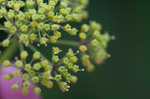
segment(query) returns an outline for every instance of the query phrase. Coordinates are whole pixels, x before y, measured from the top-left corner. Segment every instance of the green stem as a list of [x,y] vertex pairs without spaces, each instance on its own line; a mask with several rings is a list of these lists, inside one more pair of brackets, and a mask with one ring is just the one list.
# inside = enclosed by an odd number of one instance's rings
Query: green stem
[[9,59],[11,59],[13,57],[14,53],[17,49],[18,45],[17,39],[14,38],[11,43],[13,44],[9,44],[11,45],[5,50],[7,51],[4,51],[0,57],[0,65],[4,60]]
[[0,30],[8,30],[5,28],[0,28]]
[[[77,46],[75,47],[79,46],[79,42],[66,40],[59,40],[55,43],[53,43],[51,44],[60,45],[73,46]],[[50,41],[50,43],[51,43],[51,42]]]

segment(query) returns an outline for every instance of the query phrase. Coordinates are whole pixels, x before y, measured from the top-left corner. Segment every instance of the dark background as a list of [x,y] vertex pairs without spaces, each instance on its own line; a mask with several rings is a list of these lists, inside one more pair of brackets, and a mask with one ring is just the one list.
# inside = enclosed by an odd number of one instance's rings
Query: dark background
[[[58,88],[55,88],[47,90],[45,89],[44,99],[135,99],[139,98],[146,99],[150,99],[150,95],[149,92],[150,86],[148,86],[150,81],[149,77],[150,67],[149,70],[142,67],[148,65],[144,63],[145,59],[150,59],[148,58],[143,58],[147,55],[146,52],[143,48],[145,43],[145,41],[144,43],[145,37],[138,34],[140,31],[140,27],[136,27],[138,24],[134,22],[139,18],[141,18],[139,19],[146,17],[140,15],[137,17],[135,16],[137,9],[135,9],[135,7],[139,8],[142,13],[146,3],[142,2],[135,2],[132,0],[96,0],[91,0],[91,1],[88,8],[90,13],[90,19],[95,20],[99,22],[103,25],[103,29],[108,31],[111,35],[115,35],[116,36],[116,40],[111,42],[109,48],[108,47],[109,54],[110,52],[112,56],[113,57],[108,60],[101,66],[97,66],[96,71],[92,73],[81,73],[79,76],[79,82],[73,86],[69,92],[64,94],[60,92]],[[137,31],[136,30],[135,32],[136,28],[139,28]],[[141,21],[140,25],[143,21],[141,19]],[[140,39],[137,39],[137,35],[138,37]],[[144,56],[144,51],[145,51],[145,55]]]

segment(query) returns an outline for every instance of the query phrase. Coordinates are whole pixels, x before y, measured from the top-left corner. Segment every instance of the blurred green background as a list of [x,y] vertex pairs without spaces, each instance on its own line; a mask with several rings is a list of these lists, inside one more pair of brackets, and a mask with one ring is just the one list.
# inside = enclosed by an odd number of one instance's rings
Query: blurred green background
[[[79,76],[79,82],[76,84],[72,86],[70,91],[64,94],[57,88],[49,89],[50,90],[45,89],[44,95],[43,99],[135,99],[139,98],[150,99],[150,98],[143,98],[145,97],[149,97],[149,86],[144,85],[144,81],[148,81],[147,78],[143,78],[144,72],[145,74],[145,70],[144,68],[142,73],[141,70],[141,66],[137,67],[136,66],[136,61],[135,46],[140,48],[142,47],[136,46],[138,44],[135,33],[133,30],[135,29],[135,22],[136,18],[134,17],[135,13],[135,2],[127,0],[91,0],[88,9],[90,13],[90,19],[95,20],[99,22],[103,25],[103,29],[107,31],[112,35],[116,35],[116,40],[111,42],[109,48],[108,47],[109,54],[110,52],[112,56],[113,57],[108,60],[101,66],[97,66],[96,71],[92,73],[81,73]],[[137,61],[142,62],[141,58]],[[140,7],[142,6],[141,2],[138,4],[141,4]],[[143,44],[141,41],[141,45]],[[142,54],[141,52],[141,56],[143,56]],[[149,71],[148,69],[147,72]]]

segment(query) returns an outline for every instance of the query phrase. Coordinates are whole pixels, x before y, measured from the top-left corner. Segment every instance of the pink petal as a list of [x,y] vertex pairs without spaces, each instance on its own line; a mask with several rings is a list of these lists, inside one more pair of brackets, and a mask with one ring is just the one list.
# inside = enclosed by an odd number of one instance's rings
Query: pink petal
[[[29,88],[29,94],[26,96],[22,95],[21,90],[21,83],[22,81],[21,76],[17,78],[13,78],[12,80],[8,81],[3,80],[3,76],[7,74],[10,74],[16,71],[19,71],[19,69],[14,68],[16,67],[11,66],[9,67],[1,67],[0,70],[0,99],[40,99],[40,96],[36,96],[32,89],[32,87]],[[11,89],[12,84],[14,84],[18,79],[19,81],[19,86],[20,86],[19,90],[15,91]]]

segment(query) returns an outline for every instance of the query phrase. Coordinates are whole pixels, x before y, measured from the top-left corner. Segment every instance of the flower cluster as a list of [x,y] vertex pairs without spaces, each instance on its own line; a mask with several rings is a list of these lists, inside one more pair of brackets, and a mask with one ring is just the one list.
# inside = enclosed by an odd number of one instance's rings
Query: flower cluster
[[[40,84],[48,88],[52,88],[55,80],[63,92],[68,91],[70,87],[70,83],[76,83],[78,79],[75,75],[78,72],[84,71],[84,67],[90,72],[94,70],[95,67],[94,64],[100,64],[106,59],[110,56],[106,50],[108,43],[112,38],[108,33],[101,33],[102,28],[101,25],[94,21],[91,21],[89,25],[87,24],[79,24],[88,17],[88,12],[86,11],[86,7],[89,1],[87,0],[24,0],[0,0],[0,20],[3,20],[3,23],[1,25],[0,30],[4,30],[8,37],[0,43],[0,46],[8,50],[12,44],[10,43],[17,43],[20,50],[19,56],[15,57],[13,65],[17,68],[19,68],[19,71],[17,71],[12,74],[4,76],[4,80],[10,80],[15,77],[22,76],[23,81],[22,86],[22,94],[28,94],[28,89],[31,85],[36,95],[40,94],[41,90],[37,85]],[[51,59],[48,58],[38,50],[43,47],[47,47],[49,45],[55,45],[53,44],[65,45],[69,45],[70,47],[67,52],[63,56],[63,50],[57,46],[53,46],[51,51]],[[1,65],[6,66],[11,66],[12,64],[9,59],[3,60]],[[17,80],[12,86],[12,89],[17,90],[19,87]],[[72,38],[79,38],[78,42],[66,38]],[[75,52],[70,46],[76,46],[77,50]],[[81,28],[75,28],[74,23],[79,25]],[[81,61],[83,66],[79,66],[78,61]],[[6,54],[3,51],[2,54]],[[12,42],[15,40],[17,42]]]

